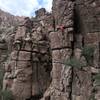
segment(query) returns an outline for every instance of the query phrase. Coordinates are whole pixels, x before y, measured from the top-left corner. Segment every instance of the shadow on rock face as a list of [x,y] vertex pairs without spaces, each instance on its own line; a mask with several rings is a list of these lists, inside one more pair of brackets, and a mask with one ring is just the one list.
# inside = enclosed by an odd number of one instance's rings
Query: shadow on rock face
[[25,100],[39,100],[43,97],[42,94],[40,95],[36,95],[31,97],[31,98]]

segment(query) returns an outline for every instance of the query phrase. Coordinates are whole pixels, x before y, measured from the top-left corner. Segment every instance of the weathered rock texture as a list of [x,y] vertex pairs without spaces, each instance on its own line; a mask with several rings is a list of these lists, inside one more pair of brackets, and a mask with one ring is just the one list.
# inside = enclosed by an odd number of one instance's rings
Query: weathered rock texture
[[[46,90],[50,83],[51,77],[50,79],[51,64],[50,48],[48,42],[48,40],[46,36],[42,31],[41,23],[40,25],[39,22],[37,26],[33,25],[32,26],[32,22],[29,18],[25,18],[25,19],[17,29],[16,32],[13,44],[13,50],[12,50],[8,65],[4,67],[6,67],[6,71],[5,76],[8,72],[10,68],[10,72],[9,73],[11,77],[5,78],[6,81],[11,81],[11,86],[10,90],[12,91],[14,96],[15,96],[16,100],[23,100],[31,98],[33,96],[37,96],[32,98],[40,98],[43,94],[45,90]],[[8,82],[4,83],[4,89],[7,88],[9,88],[9,84],[7,83]]]
[[[0,11],[0,100],[1,100],[2,96],[1,98],[2,89],[2,85],[4,85],[1,83],[6,82],[4,83],[8,82],[5,80],[7,77],[11,77],[10,76],[9,72],[10,74],[10,68],[8,71],[7,67],[5,68],[4,69],[4,65],[6,66],[7,64],[5,63],[9,62],[9,59],[8,59],[13,48],[12,49],[13,39],[15,35],[15,30],[16,30],[19,23],[23,18],[17,17],[14,16],[1,10]],[[4,77],[4,81],[2,81],[3,79],[3,75],[5,71],[8,73],[5,73]],[[10,79],[9,82],[10,83],[11,83]],[[10,84],[9,86],[11,86]],[[4,87],[5,89],[5,86]]]
[[6,48],[7,43],[0,41],[0,47],[3,46],[0,50],[5,50],[9,52],[10,51],[9,57],[8,58],[8,62],[5,63],[5,72],[3,84],[3,90],[7,89],[11,90],[16,100],[100,100],[100,2],[97,0],[53,0],[52,13],[48,13],[44,8],[42,8],[36,12],[36,17],[29,19],[28,17],[23,19],[21,23],[16,29],[10,43],[7,44],[10,49]]

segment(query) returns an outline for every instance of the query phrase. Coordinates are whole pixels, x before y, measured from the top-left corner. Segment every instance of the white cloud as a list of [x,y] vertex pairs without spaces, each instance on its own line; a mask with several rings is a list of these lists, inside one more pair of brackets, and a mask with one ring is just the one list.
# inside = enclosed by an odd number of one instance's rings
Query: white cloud
[[22,16],[30,16],[32,12],[36,12],[34,11],[42,7],[45,7],[49,12],[51,10],[52,0],[0,0],[0,9],[4,10],[5,11],[10,12],[12,14]]
[[42,3],[43,1],[42,6],[43,7],[45,7],[47,11],[51,11],[52,4],[52,0],[41,0]]

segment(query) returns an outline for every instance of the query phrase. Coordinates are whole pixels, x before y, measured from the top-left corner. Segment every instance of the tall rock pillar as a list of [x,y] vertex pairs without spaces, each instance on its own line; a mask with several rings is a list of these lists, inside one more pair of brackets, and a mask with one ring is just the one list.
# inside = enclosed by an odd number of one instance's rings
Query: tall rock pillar
[[51,84],[49,88],[46,92],[44,96],[45,96],[45,100],[71,100],[71,91],[72,69],[70,66],[66,66],[64,63],[68,58],[69,60],[72,55],[73,36],[73,22],[74,6],[74,2],[73,2],[69,0],[62,0],[64,1],[58,0],[54,0],[53,3],[54,26],[53,25],[54,31],[52,28],[52,32],[50,29],[49,36],[50,42],[52,53],[52,64],[53,66],[51,74],[52,78],[52,80]]

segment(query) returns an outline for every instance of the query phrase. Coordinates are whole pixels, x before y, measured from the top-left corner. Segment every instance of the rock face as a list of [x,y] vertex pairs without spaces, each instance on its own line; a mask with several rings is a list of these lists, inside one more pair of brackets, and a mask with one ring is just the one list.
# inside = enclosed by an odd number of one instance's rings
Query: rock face
[[[7,79],[9,76],[9,78],[11,77],[10,73],[11,69],[10,67],[9,69],[7,64],[9,61],[10,54],[13,48],[12,49],[13,39],[15,35],[15,31],[19,22],[24,18],[16,17],[14,16],[1,10],[0,11],[0,100],[2,97],[1,98],[2,93],[1,95],[2,91],[2,86],[3,84],[1,83],[6,83],[10,85],[7,87],[11,87],[11,85],[12,81],[9,79],[7,82],[5,79]],[[5,89],[5,85],[4,84],[3,90]],[[5,69],[4,66],[7,66]],[[3,74],[4,76],[4,80],[3,79]],[[5,75],[4,74],[4,72],[6,72]]]
[[[52,66],[53,64],[52,73],[52,82],[49,89],[48,90],[45,95],[49,94],[47,93],[49,92],[51,100],[70,100],[71,91],[72,77],[72,70],[71,66],[67,66],[63,63],[67,60],[70,59],[70,58],[72,54],[72,45],[74,32],[73,31],[73,27],[74,23],[73,19],[74,15],[74,2],[70,1],[61,1],[59,0],[58,2],[56,1],[53,2],[53,13],[55,21],[55,29],[54,31],[49,33],[49,38],[51,42],[50,43],[52,52]],[[49,96],[44,97],[46,98]],[[63,4],[63,8],[62,6]]]
[[[48,40],[46,36],[42,32],[42,28],[40,24],[37,26],[32,25],[32,21],[28,18],[25,18],[19,26],[16,31],[15,38],[13,44],[13,49],[11,53],[10,59],[8,65],[8,69],[10,69],[11,69],[10,74],[13,77],[11,78],[12,84],[10,90],[12,91],[14,96],[15,96],[16,100],[23,100],[28,99],[32,97],[35,98],[34,96],[39,99],[43,94],[45,90],[46,90],[49,85],[51,79],[50,76],[51,65],[50,52],[49,48],[50,48],[48,44]],[[6,85],[5,83],[7,89],[8,88],[9,88],[7,83]],[[7,73],[8,70],[5,72]],[[8,79],[9,81],[9,78]]]
[[[36,11],[36,17],[32,18],[31,19],[27,17],[23,19],[16,29],[13,36],[11,33],[12,39],[7,43],[5,38],[0,40],[0,50],[5,50],[9,52],[9,56],[5,62],[4,67],[5,65],[5,73],[3,83],[3,90],[11,90],[13,95],[15,99],[13,100],[100,100],[100,43],[100,11],[99,13],[100,7],[100,2],[97,0],[53,0],[52,13],[48,13],[44,8],[42,8]],[[5,48],[7,44],[9,48]]]

